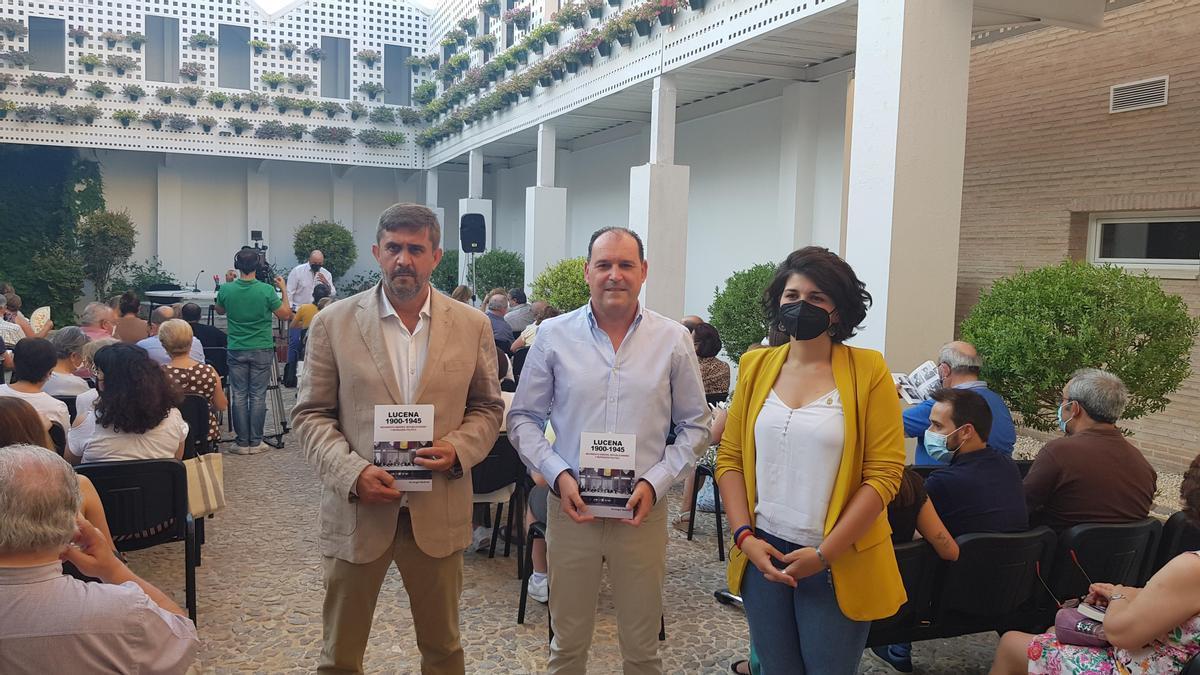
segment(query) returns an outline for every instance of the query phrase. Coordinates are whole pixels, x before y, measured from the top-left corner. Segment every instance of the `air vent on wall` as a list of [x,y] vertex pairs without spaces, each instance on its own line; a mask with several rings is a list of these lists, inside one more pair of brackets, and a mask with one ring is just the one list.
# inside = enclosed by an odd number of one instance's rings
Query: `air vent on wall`
[[1110,113],[1124,112],[1166,105],[1168,100],[1168,82],[1169,76],[1164,76],[1111,86],[1110,92]]

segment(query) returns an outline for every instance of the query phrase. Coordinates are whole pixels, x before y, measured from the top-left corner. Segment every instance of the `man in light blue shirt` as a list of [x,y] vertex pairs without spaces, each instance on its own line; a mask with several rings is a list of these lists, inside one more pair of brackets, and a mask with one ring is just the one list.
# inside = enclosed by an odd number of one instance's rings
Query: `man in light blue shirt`
[[[974,346],[967,342],[955,341],[943,346],[940,351],[937,365],[943,386],[960,389],[970,389],[984,398],[992,412],[993,422],[987,441],[988,446],[1011,457],[1016,439],[1015,426],[1010,412],[1002,397],[988,388],[986,383],[978,378],[983,363]],[[918,438],[914,465],[945,465],[930,456],[924,446],[924,434],[930,425],[930,412],[935,402],[930,398],[902,412],[905,436]]]
[[[642,307],[637,299],[648,270],[640,237],[626,228],[603,228],[592,235],[584,275],[591,291],[588,305],[543,323],[527,358],[507,422],[509,436],[527,466],[543,474],[554,490],[549,498],[546,535],[551,593],[549,600],[554,635],[548,667],[550,673],[585,672],[603,566],[609,564],[625,673],[662,673],[657,637],[661,616],[667,533],[667,489],[693,467],[698,452],[707,445],[709,413],[691,337],[683,325]],[[594,517],[579,494],[580,442],[582,433],[635,434],[635,486],[626,506],[634,513],[627,521]],[[543,434],[548,421],[554,427],[556,439],[552,445]],[[665,444],[672,430],[676,434],[674,444]]]
[[[135,344],[146,351],[152,360],[159,364],[164,366],[170,363],[171,358],[164,348],[158,335],[158,331],[162,324],[174,317],[174,309],[170,306],[161,306],[152,311],[150,326],[150,335]],[[199,340],[193,336],[192,343],[189,353],[189,357],[201,364],[206,363],[203,347]]]

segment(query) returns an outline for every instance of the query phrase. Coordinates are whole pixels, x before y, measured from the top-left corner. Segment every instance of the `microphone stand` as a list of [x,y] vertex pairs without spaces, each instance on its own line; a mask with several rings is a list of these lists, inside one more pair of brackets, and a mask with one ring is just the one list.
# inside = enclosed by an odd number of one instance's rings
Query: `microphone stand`
[[197,274],[194,279],[193,283],[192,292],[199,292],[198,283],[198,277],[205,272],[202,268]]

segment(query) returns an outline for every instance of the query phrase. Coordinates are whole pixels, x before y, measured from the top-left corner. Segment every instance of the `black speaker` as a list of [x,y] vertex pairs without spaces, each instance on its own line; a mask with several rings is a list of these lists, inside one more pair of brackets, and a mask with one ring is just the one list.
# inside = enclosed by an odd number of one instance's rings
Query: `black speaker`
[[459,232],[462,251],[468,253],[478,253],[485,250],[486,236],[486,223],[484,215],[479,213],[466,213],[461,215]]

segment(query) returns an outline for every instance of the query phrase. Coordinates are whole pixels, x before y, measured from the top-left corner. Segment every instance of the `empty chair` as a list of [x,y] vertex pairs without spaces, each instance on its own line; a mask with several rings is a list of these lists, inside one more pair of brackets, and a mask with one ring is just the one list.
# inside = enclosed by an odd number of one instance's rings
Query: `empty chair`
[[892,617],[872,622],[867,646],[889,645],[908,641],[922,622],[928,619],[931,609],[936,579],[943,563],[929,543],[922,539],[896,545],[895,550],[897,563],[908,599]]
[[1051,590],[1058,601],[1085,595],[1091,582],[1101,582],[1139,587],[1148,579],[1155,559],[1162,526],[1157,519],[1150,518],[1130,523],[1112,524],[1087,523],[1074,526],[1061,533],[1049,583]]
[[1160,569],[1173,558],[1185,552],[1200,550],[1200,528],[1195,525],[1187,518],[1183,512],[1177,512],[1171,516],[1163,527],[1161,538],[1153,568],[1153,572]]

